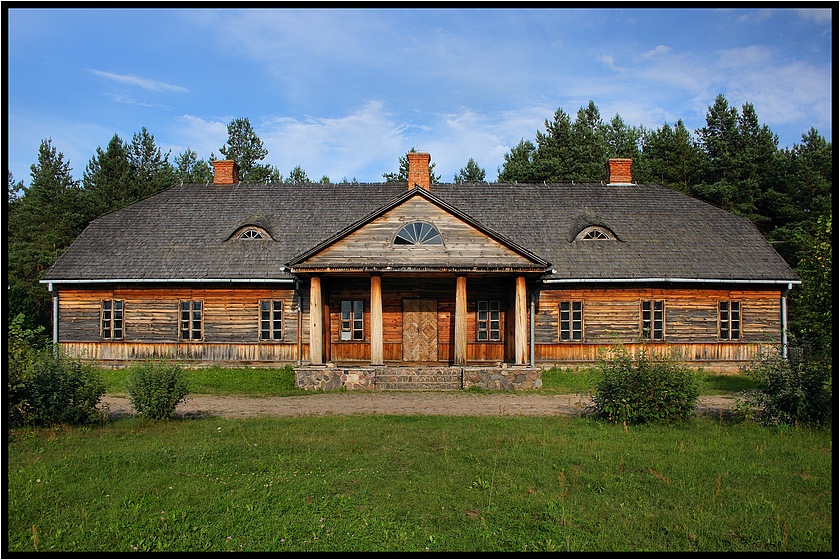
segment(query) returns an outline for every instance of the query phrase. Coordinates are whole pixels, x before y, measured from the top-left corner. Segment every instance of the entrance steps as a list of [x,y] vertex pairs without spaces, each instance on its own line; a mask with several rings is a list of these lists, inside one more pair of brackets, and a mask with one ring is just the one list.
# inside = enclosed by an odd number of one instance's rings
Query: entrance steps
[[462,388],[462,375],[461,368],[413,368],[388,368],[378,372],[374,382],[374,387],[379,390],[457,390]]
[[481,366],[414,365],[384,366],[337,366],[333,364],[324,365],[306,365],[295,368],[295,386],[306,390],[383,390],[448,391],[466,389],[473,387],[491,390],[537,389],[542,386],[541,369],[524,366],[510,366],[505,364]]

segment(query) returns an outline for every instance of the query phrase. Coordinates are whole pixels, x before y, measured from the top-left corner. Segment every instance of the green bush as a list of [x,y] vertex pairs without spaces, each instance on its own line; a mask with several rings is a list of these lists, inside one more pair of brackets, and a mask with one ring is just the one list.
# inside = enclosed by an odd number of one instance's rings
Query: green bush
[[621,345],[597,361],[596,379],[593,394],[593,407],[596,416],[616,423],[639,424],[650,422],[673,422],[683,420],[693,414],[699,394],[699,387],[692,370],[677,362],[662,356],[650,356],[646,348],[641,349],[636,359]]
[[96,407],[105,391],[105,386],[101,377],[93,367],[60,355],[56,348],[37,344],[39,331],[23,328],[23,319],[21,314],[10,322],[8,330],[7,419],[12,427],[66,423],[78,424],[94,421],[102,416]]
[[134,372],[128,384],[129,399],[132,406],[142,417],[154,420],[170,418],[178,404],[186,400],[188,393],[186,374],[178,364],[165,362],[147,362],[134,367]]
[[831,367],[829,363],[810,359],[808,353],[797,347],[790,347],[788,358],[783,357],[780,347],[760,354],[745,369],[745,373],[756,382],[756,388],[742,393],[742,398],[738,399],[736,410],[743,416],[764,425],[791,424],[799,423],[812,424],[821,424],[830,419],[832,403]]

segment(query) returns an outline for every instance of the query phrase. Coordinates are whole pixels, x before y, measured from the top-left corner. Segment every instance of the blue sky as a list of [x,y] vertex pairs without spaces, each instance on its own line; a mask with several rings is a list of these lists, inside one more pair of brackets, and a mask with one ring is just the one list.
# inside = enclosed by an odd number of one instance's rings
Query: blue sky
[[473,157],[493,181],[506,153],[522,139],[532,139],[559,106],[573,117],[592,99],[606,121],[618,113],[627,124],[653,128],[682,119],[691,131],[704,126],[706,111],[720,92],[736,107],[751,101],[760,119],[779,136],[781,146],[792,146],[812,127],[832,139],[832,15],[830,9],[433,9],[285,9],[261,10],[53,8],[8,10],[8,89],[8,165],[15,178],[28,184],[41,140],[50,137],[79,180],[97,147],[105,147],[115,132],[127,141],[145,125],[171,159],[189,146],[205,159],[227,142],[227,122],[246,116],[270,152],[264,162],[273,164],[285,175],[299,164],[314,181],[327,174],[333,181],[354,177],[363,182],[382,181],[382,173],[398,170],[398,158],[412,148],[430,152],[443,181],[449,181]]

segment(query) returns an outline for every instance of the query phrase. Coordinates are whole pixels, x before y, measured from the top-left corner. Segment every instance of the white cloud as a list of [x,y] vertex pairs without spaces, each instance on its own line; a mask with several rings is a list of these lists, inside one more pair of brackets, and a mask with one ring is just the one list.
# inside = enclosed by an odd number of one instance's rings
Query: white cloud
[[124,75],[92,69],[89,71],[98,76],[119,84],[128,85],[155,92],[162,92],[185,93],[190,92],[187,88],[177,85],[132,75]]
[[[303,119],[278,117],[253,126],[269,152],[266,161],[277,167],[285,176],[295,165],[300,165],[314,181],[327,174],[335,182],[346,176],[349,180],[356,176],[360,181],[370,182],[381,181],[381,173],[395,171],[398,165],[398,157],[406,151],[404,134],[407,124],[395,122],[382,101],[371,100],[354,112],[340,117],[311,117]],[[370,169],[382,169],[374,174]]]
[[615,71],[622,71],[624,70],[616,66],[614,56],[607,54],[603,54],[598,56],[598,60],[602,63],[608,68]]
[[663,45],[658,45],[653,49],[649,51],[643,53],[639,56],[645,59],[659,56],[668,54],[671,50],[671,48],[667,46]]

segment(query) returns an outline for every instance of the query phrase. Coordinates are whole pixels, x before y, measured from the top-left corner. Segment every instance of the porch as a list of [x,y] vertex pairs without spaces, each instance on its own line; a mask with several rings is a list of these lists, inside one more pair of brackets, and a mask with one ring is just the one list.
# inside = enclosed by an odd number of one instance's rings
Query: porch
[[440,366],[430,365],[366,366],[303,366],[295,368],[295,386],[307,390],[337,390],[343,388],[347,390],[457,390],[475,387],[491,390],[518,390],[537,389],[542,387],[541,368],[501,364],[496,366]]

